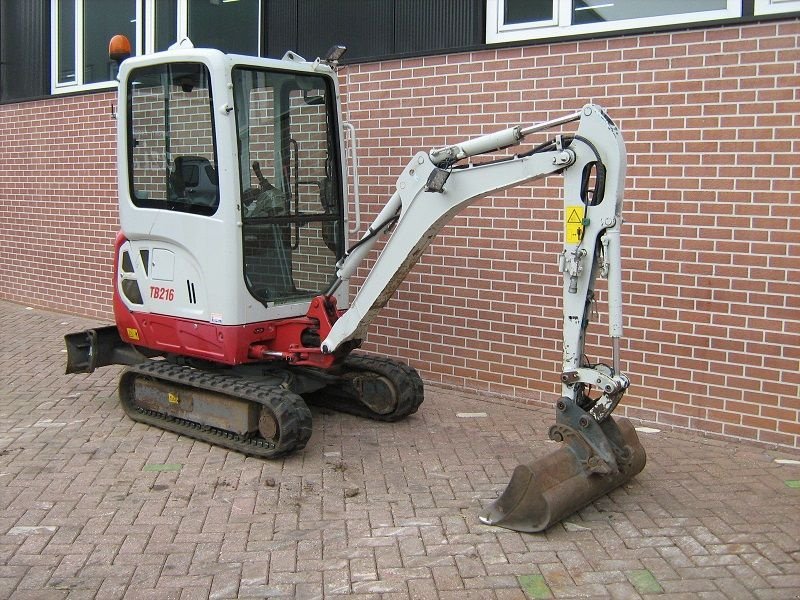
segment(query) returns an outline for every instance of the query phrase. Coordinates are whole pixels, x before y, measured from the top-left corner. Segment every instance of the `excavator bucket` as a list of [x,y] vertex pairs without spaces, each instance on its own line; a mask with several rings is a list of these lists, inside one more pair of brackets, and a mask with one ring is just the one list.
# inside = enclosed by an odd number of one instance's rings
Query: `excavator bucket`
[[562,414],[568,410],[578,415],[575,429],[561,420],[549,430],[551,439],[564,442],[560,448],[528,464],[517,466],[506,489],[479,517],[483,523],[522,532],[541,532],[595,500],[627,482],[645,467],[646,455],[634,428],[628,420],[608,418],[601,423],[597,423],[575,406],[569,398],[562,398],[557,405]]

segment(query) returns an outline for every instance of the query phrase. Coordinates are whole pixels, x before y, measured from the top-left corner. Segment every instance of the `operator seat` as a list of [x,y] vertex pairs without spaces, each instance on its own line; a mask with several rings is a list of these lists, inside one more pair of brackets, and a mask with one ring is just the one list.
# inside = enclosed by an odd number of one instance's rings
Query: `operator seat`
[[179,156],[174,159],[174,170],[171,176],[171,186],[178,197],[185,198],[193,204],[203,206],[215,206],[218,201],[218,175],[216,170],[207,158],[198,156]]

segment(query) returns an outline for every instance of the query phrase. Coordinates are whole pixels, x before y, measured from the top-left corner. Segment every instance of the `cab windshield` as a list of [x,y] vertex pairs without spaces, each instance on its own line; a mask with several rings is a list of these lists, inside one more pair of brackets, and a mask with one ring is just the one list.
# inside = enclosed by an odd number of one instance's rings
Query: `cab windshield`
[[238,135],[239,166],[243,219],[244,276],[251,294],[265,304],[292,302],[317,295],[326,289],[334,277],[335,264],[343,252],[343,214],[336,116],[332,86],[326,77],[240,67],[232,70]]

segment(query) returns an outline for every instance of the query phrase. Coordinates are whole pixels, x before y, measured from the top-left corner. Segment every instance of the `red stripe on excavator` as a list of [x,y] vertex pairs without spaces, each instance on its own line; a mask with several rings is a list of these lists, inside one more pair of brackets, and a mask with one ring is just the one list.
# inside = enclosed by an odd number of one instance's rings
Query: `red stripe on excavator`
[[126,311],[125,315],[116,314],[116,318],[120,335],[124,341],[160,352],[207,360],[229,365],[278,360],[300,365],[316,366],[322,368],[330,367],[334,361],[334,356],[323,354],[318,346],[308,347],[302,345],[301,338],[306,331],[320,329],[317,320],[306,317],[298,317],[274,321],[259,322],[242,325],[219,325],[206,322],[164,315]]

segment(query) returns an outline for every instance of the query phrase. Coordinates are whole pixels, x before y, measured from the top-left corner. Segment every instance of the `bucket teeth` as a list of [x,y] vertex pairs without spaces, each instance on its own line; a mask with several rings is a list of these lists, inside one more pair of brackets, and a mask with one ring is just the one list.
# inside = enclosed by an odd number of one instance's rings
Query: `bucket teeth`
[[627,482],[644,468],[647,456],[633,427],[627,419],[614,420],[609,418],[599,425],[614,454],[616,464],[612,465],[595,454],[590,444],[579,434],[565,438],[564,443],[559,449],[528,464],[517,466],[508,485],[500,497],[487,508],[479,517],[483,523],[523,532],[540,532]]

